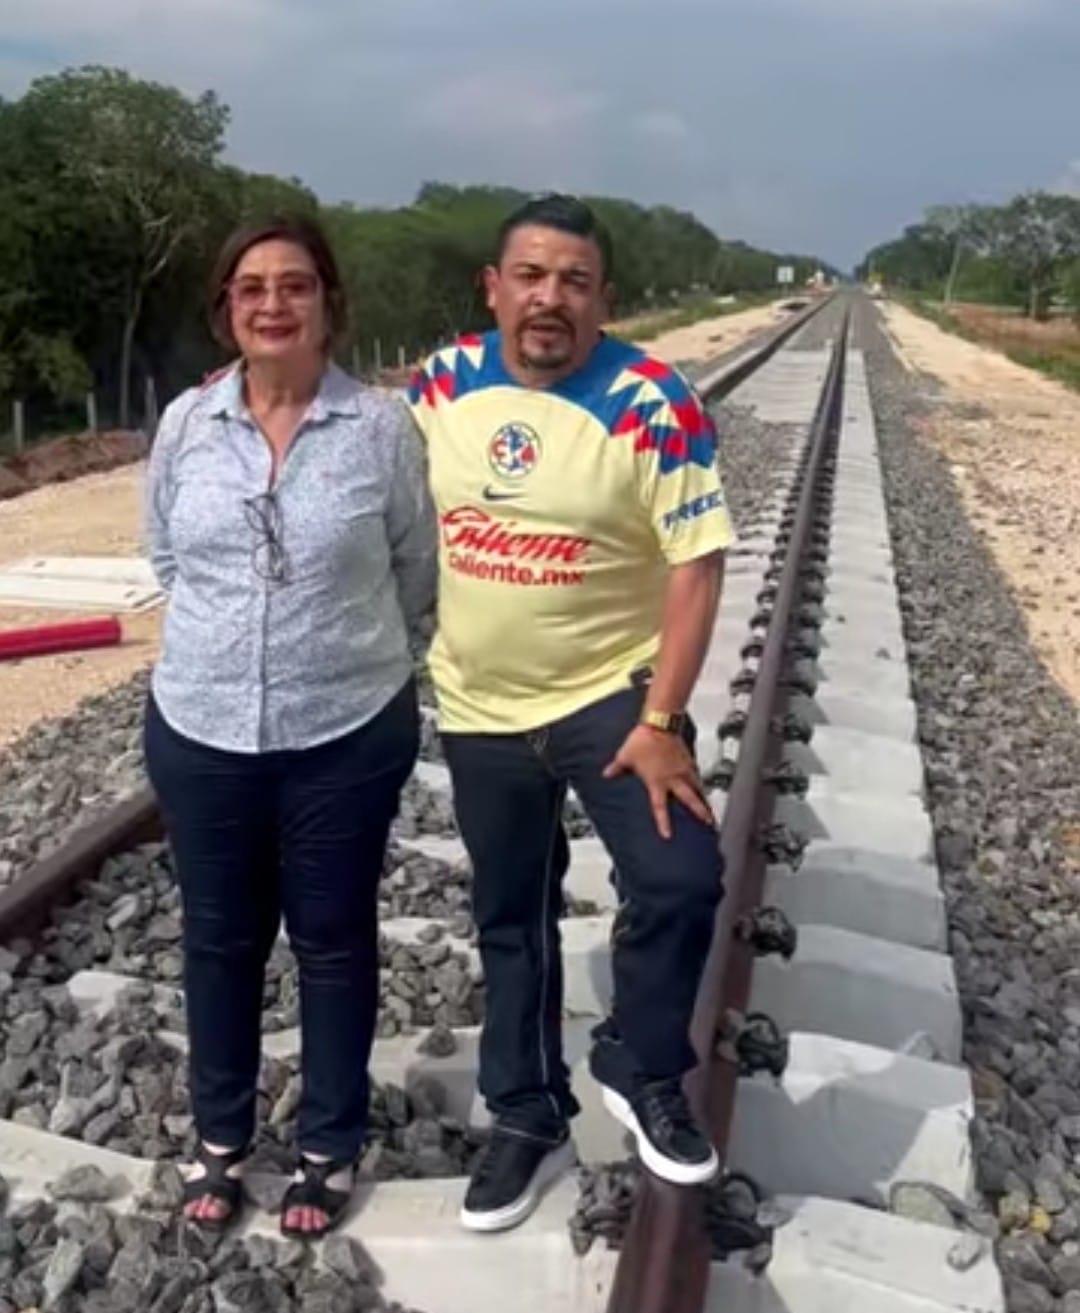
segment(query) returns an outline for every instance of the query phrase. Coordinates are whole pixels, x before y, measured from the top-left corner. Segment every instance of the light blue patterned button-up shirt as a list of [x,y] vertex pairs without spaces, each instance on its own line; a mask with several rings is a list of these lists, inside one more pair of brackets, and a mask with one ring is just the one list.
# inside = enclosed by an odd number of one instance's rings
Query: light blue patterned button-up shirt
[[363,386],[332,365],[279,468],[273,491],[280,528],[284,582],[268,579],[266,539],[246,502],[270,490],[271,451],[244,404],[239,366],[205,389],[189,389],[165,409],[147,469],[147,532],[150,560],[168,596],[161,657],[152,674],[153,694],[166,721],[181,734],[212,747],[247,753],[310,747],[346,734],[374,717],[403,686],[413,670],[410,646],[418,647],[435,601],[438,528],[427,484],[423,443],[403,401]]

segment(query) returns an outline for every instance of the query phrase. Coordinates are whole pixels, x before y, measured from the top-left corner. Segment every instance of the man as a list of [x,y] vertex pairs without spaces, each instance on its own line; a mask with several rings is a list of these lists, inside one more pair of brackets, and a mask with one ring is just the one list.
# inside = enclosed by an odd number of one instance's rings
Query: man
[[468,1187],[461,1220],[473,1230],[495,1231],[519,1224],[534,1209],[544,1189],[575,1161],[567,1125],[577,1110],[561,1048],[560,882],[567,863],[560,811],[571,784],[615,863],[621,905],[613,934],[614,1016],[595,1030],[590,1065],[609,1110],[632,1132],[644,1165],[663,1178],[686,1185],[709,1180],[718,1170],[717,1154],[690,1114],[680,1079],[695,1063],[687,1032],[721,890],[722,869],[714,823],[693,760],[684,712],[713,631],[725,550],[734,539],[717,466],[715,429],[685,381],[672,368],[601,332],[611,301],[609,238],[586,205],[555,195],[530,202],[505,220],[495,264],[485,271],[487,300],[498,330],[463,340],[431,357],[412,382],[409,398],[427,441],[432,487],[441,523],[439,625],[429,656],[459,827],[473,867],[474,909],[488,994],[478,1080],[495,1125]]

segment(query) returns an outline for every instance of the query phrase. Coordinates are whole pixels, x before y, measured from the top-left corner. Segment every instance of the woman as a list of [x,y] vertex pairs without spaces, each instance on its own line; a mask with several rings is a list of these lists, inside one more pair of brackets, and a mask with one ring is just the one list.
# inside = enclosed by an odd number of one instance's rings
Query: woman
[[410,653],[434,600],[436,532],[418,435],[402,402],[361,386],[331,362],[330,347],[345,321],[344,293],[335,260],[323,235],[308,221],[284,220],[238,231],[224,246],[211,285],[212,324],[217,340],[240,357],[236,364],[174,401],[163,415],[148,467],[148,538],[154,569],[168,595],[161,657],[154,670],[145,726],[146,761],[175,857],[182,899],[191,1089],[200,1147],[184,1191],[186,1216],[219,1229],[239,1210],[242,1165],[254,1133],[264,967],[283,918],[299,966],[303,1092],[298,1117],[299,1167],[282,1206],[282,1230],[286,1235],[316,1238],[336,1223],[350,1195],[366,1127],[370,1052],[378,1000],[377,889],[391,820],[418,751],[418,707]]

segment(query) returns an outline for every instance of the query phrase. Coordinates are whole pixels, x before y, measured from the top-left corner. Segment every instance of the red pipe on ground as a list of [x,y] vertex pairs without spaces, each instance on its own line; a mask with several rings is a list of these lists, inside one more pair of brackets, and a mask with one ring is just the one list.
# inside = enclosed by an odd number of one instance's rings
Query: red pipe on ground
[[5,631],[0,631],[0,661],[116,645],[122,640],[121,624],[116,616]]

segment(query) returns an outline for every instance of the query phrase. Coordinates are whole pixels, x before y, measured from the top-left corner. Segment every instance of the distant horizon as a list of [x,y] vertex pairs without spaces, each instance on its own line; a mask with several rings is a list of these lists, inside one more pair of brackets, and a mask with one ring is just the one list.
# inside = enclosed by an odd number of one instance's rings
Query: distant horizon
[[1080,6],[1073,0],[908,0],[903,7],[870,7],[857,0],[668,0],[662,20],[641,0],[551,0],[540,23],[507,14],[497,0],[462,0],[451,9],[425,0],[397,0],[392,11],[359,12],[340,0],[313,0],[300,12],[284,0],[177,0],[147,24],[139,0],[100,0],[93,8],[70,0],[0,1],[0,96],[16,100],[35,77],[86,64],[108,64],[195,95],[212,89],[232,111],[226,160],[245,170],[298,178],[325,203],[396,208],[410,204],[424,181],[586,192],[691,211],[723,240],[816,257],[849,274],[873,246],[892,239],[934,204],[1001,203],[1032,189],[1080,194],[1080,99],[1074,61],[1080,45]]

